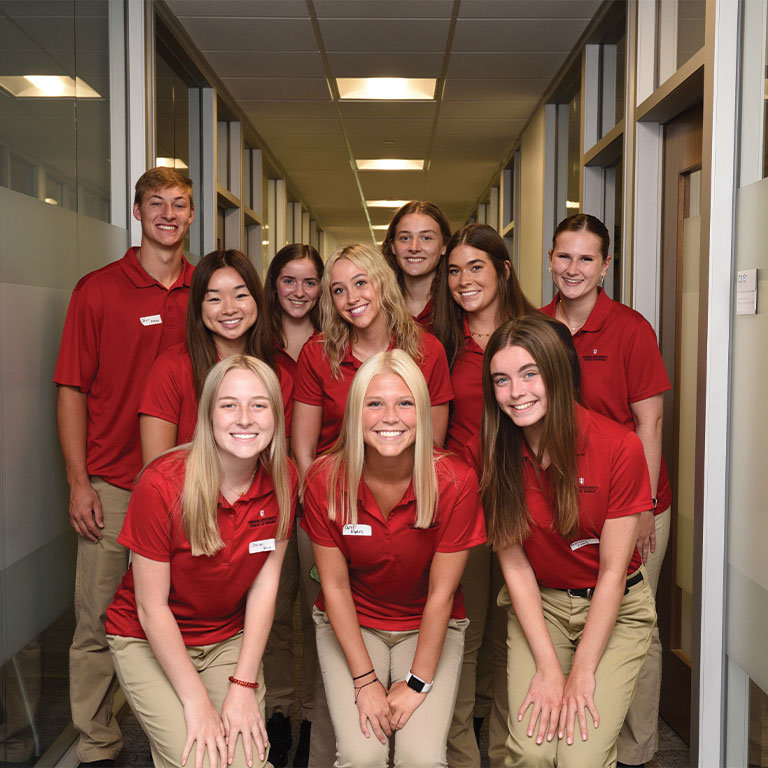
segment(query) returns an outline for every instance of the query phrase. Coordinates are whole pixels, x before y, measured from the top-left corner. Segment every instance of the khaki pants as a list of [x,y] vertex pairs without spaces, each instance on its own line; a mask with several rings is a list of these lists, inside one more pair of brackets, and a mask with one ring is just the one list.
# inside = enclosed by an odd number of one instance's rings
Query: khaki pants
[[483,544],[470,549],[465,569],[461,579],[461,584],[466,612],[469,625],[465,633],[463,658],[455,707],[449,731],[447,757],[450,768],[475,768],[480,765],[480,756],[473,728],[478,653],[482,645],[488,612],[488,603],[490,591],[491,549]]
[[[155,768],[181,768],[181,757],[186,739],[186,727],[183,706],[146,640],[110,635],[108,639],[121,687],[137,719],[149,739]],[[234,673],[242,643],[242,631],[232,638],[215,644],[187,647],[187,652],[205,687],[214,708],[220,712],[230,686],[228,677]],[[232,767],[247,768],[242,736],[239,734]],[[262,716],[265,714],[263,672],[260,668],[257,678],[260,685],[256,692]],[[267,759],[260,761],[254,746],[252,763],[258,768],[271,766]],[[187,763],[194,766],[195,746]],[[209,765],[206,754],[204,766]]]
[[303,644],[300,701],[302,719],[313,721],[314,692],[317,658],[311,607],[307,602],[305,585],[300,568],[297,537],[304,531],[295,532],[289,542],[282,568],[276,603],[275,616],[264,654],[263,662],[267,694],[266,698],[267,716],[271,717],[275,711],[289,717],[294,697],[294,633],[293,622],[296,597],[301,592],[300,605]]
[[78,758],[83,762],[116,758],[122,746],[122,738],[118,724],[112,715],[113,700],[117,685],[113,663],[107,644],[104,625],[106,611],[128,566],[128,550],[117,542],[130,498],[130,491],[112,486],[100,478],[94,477],[90,480],[100,499],[104,518],[101,541],[95,543],[84,537],[78,537],[78,546],[74,600],[75,630],[70,652],[70,698],[72,721],[80,736],[77,752]]
[[[633,696],[637,680],[646,656],[656,618],[654,600],[648,578],[632,586],[622,601],[614,627],[596,670],[595,704],[600,718],[599,728],[593,729],[588,717],[588,740],[583,743],[577,730],[572,746],[556,737],[551,741],[537,745],[534,737],[527,736],[531,708],[520,723],[517,719],[517,710],[524,699],[535,671],[535,662],[526,638],[512,608],[506,588],[500,593],[499,602],[508,607],[508,686],[510,710],[506,768],[522,767],[527,768],[614,768],[617,758],[616,741]],[[569,596],[565,591],[540,587],[546,624],[564,673],[569,674],[576,648],[583,632],[590,604],[589,599]]]
[[[446,765],[446,741],[458,683],[459,672],[462,660],[466,620],[450,620],[442,652],[436,670],[432,689],[404,727],[394,735],[394,765],[398,768],[435,768]],[[314,615],[320,668],[325,681],[328,703],[337,739],[336,768],[386,768],[389,762],[390,744],[381,744],[373,735],[367,740],[360,731],[358,710],[354,700],[354,684],[342,650],[325,613],[315,610]],[[378,678],[386,688],[398,680],[404,680],[413,660],[418,639],[418,630],[390,632],[361,627],[363,638]]]
[[[634,699],[629,709],[617,743],[618,759],[627,764],[643,764],[651,760],[658,748],[658,721],[659,703],[662,669],[662,649],[659,634],[658,626],[654,626],[650,648],[638,680]],[[671,521],[671,507],[655,516],[656,546],[655,552],[650,554],[645,565],[654,599],[657,591],[659,576],[668,543]]]

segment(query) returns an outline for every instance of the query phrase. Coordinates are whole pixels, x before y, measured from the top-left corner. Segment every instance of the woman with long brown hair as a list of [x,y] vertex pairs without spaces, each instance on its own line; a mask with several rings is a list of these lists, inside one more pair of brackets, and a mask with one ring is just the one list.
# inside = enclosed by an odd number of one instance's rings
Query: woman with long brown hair
[[427,330],[431,330],[434,290],[438,265],[445,252],[451,233],[450,223],[442,210],[435,203],[413,200],[403,205],[392,218],[382,245],[382,252],[396,275],[408,308],[415,320]]
[[507,766],[576,765],[615,766],[617,739],[647,653],[655,620],[655,605],[644,567],[635,546],[639,515],[650,502],[650,484],[642,444],[632,431],[575,403],[568,357],[558,335],[544,318],[529,316],[506,322],[490,337],[483,370],[484,404],[482,451],[484,471],[481,486],[490,542],[499,557],[506,585],[498,600],[508,608],[508,693],[510,706]]

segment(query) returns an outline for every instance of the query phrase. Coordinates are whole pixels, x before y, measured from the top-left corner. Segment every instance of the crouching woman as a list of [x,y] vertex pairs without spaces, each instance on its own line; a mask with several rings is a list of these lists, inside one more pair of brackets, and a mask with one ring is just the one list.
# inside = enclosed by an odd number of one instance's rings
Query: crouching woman
[[264,723],[264,693],[261,659],[272,622],[281,567],[291,525],[297,482],[296,470],[287,458],[281,391],[276,375],[264,361],[237,354],[215,365],[206,378],[200,398],[196,431],[192,442],[162,455],[145,468],[134,488],[119,542],[132,550],[132,562],[107,613],[106,630],[120,684],[150,742],[154,766],[204,765],[239,766],[267,766],[268,745]]
[[311,538],[322,587],[314,610],[318,656],[336,736],[337,768],[387,767],[392,738],[395,766],[418,768],[446,766],[446,746],[463,654],[463,635],[467,624],[459,584],[469,548],[485,542],[485,526],[479,502],[476,473],[461,459],[434,449],[429,395],[426,382],[416,363],[402,349],[375,354],[360,367],[351,385],[340,437],[330,454],[317,460],[308,471],[302,523]]
[[649,644],[656,616],[653,597],[636,547],[638,515],[649,507],[651,490],[642,444],[633,432],[574,403],[571,373],[565,348],[552,327],[542,318],[525,317],[502,325],[491,337],[484,358],[483,498],[490,540],[499,557],[506,583],[498,602],[508,607],[508,686],[510,711],[506,766],[599,767],[616,765],[616,744]]

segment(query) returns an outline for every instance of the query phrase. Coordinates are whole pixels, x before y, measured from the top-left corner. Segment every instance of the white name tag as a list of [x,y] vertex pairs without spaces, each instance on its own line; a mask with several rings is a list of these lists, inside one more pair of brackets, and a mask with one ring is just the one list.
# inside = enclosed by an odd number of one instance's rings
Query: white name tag
[[370,525],[357,524],[359,525],[346,524],[343,528],[343,535],[348,536],[372,536],[372,529]]
[[140,318],[140,321],[143,326],[148,326],[160,324],[162,323],[161,315],[157,314],[155,315],[145,316]]
[[249,554],[251,554],[275,550],[275,538],[249,542]]
[[599,545],[599,538],[588,538],[574,541],[570,545],[571,550],[574,551],[588,545]]

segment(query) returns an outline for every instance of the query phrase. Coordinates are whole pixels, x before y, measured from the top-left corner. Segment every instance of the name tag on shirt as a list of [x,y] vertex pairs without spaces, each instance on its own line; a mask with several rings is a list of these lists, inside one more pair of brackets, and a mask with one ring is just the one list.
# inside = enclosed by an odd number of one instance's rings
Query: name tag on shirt
[[249,554],[271,551],[275,550],[275,538],[268,539],[249,542]]
[[599,538],[588,538],[574,541],[570,545],[571,550],[574,551],[588,545],[599,545]]
[[355,525],[351,524],[347,524],[343,526],[343,535],[348,536],[372,536],[372,529],[370,525],[359,524]]
[[140,318],[140,321],[143,326],[150,326],[160,324],[162,323],[162,319],[160,314],[154,314],[156,315],[145,316]]

